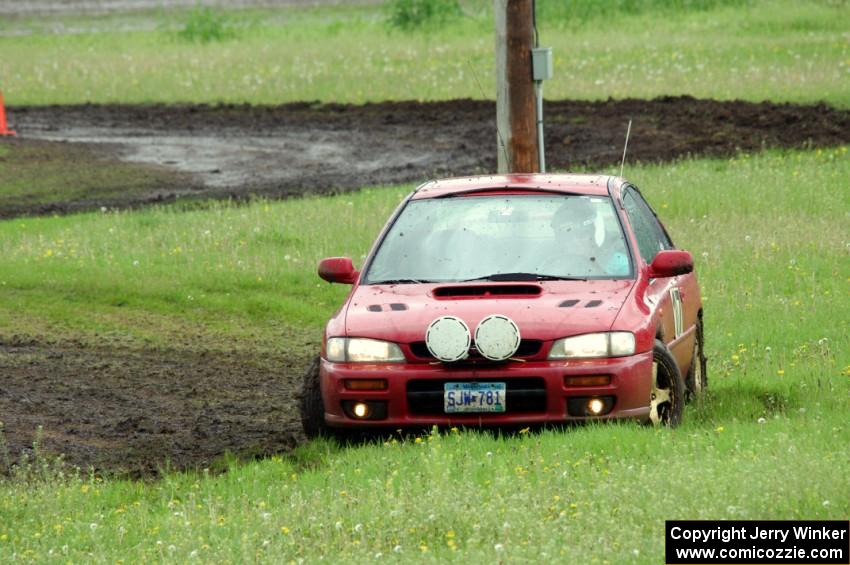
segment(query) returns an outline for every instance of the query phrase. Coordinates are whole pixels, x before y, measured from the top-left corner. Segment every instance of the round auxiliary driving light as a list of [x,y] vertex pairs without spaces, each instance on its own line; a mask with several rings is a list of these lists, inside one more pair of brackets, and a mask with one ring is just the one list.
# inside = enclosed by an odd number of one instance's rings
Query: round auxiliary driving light
[[468,356],[468,352],[471,342],[470,330],[463,320],[453,316],[443,316],[432,321],[426,330],[426,345],[430,353],[437,359],[444,362],[452,362],[464,359]]
[[514,355],[519,347],[521,338],[518,326],[510,319],[504,315],[493,314],[483,319],[478,325],[475,332],[475,342],[476,348],[485,358],[495,361],[502,361],[508,359]]

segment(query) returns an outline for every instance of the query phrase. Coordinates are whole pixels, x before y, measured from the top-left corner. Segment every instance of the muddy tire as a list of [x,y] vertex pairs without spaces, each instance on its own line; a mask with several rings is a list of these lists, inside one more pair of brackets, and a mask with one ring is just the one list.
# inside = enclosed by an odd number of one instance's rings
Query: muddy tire
[[704,336],[702,319],[699,319],[696,328],[696,337],[692,363],[685,379],[687,390],[687,400],[690,401],[700,397],[704,393],[708,386],[707,375],[707,363],[704,350]]
[[316,357],[306,370],[303,379],[299,407],[301,421],[304,432],[308,439],[319,437],[326,437],[330,435],[330,430],[324,419],[324,406],[321,393],[319,370],[320,358]]
[[681,423],[686,392],[685,383],[677,364],[668,349],[661,341],[656,339],[653,351],[653,375],[650,399],[650,423],[655,426],[676,427]]

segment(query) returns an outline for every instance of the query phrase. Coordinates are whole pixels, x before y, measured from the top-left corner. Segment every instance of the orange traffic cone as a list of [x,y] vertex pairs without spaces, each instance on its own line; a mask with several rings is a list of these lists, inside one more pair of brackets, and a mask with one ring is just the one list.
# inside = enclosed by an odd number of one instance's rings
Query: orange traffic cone
[[8,129],[7,124],[6,116],[3,99],[2,92],[0,92],[0,136],[15,136],[16,132],[12,130]]

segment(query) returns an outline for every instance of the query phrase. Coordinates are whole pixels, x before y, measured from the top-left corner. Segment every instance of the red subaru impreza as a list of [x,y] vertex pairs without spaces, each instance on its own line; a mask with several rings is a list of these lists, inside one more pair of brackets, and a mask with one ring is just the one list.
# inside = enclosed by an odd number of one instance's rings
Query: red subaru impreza
[[421,185],[400,204],[377,239],[360,272],[348,257],[321,260],[318,275],[327,281],[354,285],[350,295],[326,327],[321,353],[305,374],[300,409],[305,432],[311,437],[346,429],[418,427],[436,425],[515,425],[626,418],[673,426],[681,421],[685,399],[700,393],[706,386],[706,363],[703,350],[702,303],[691,254],[678,248],[636,187],[623,179],[609,176],[528,174],[438,180]]

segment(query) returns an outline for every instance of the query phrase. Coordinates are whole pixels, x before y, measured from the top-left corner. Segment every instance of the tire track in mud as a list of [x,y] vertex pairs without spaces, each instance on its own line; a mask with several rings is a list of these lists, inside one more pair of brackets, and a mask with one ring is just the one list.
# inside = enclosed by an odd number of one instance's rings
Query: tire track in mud
[[[13,126],[19,133],[18,143],[46,141],[79,144],[97,148],[99,160],[108,157],[173,171],[176,177],[151,189],[124,193],[106,200],[63,201],[28,208],[26,203],[0,211],[0,217],[137,205],[185,199],[269,197],[274,198],[342,192],[370,186],[424,181],[436,177],[491,173],[496,167],[495,103],[489,101],[455,100],[440,102],[389,102],[360,105],[297,103],[274,106],[226,105],[100,105],[17,107],[8,109]],[[771,148],[819,147],[850,143],[850,111],[826,106],[703,100],[681,95],[650,100],[547,101],[545,131],[547,163],[554,170],[568,170],[580,165],[601,168],[619,163],[627,120],[633,120],[629,151],[630,161],[665,162],[688,156],[725,156]]]
[[37,429],[43,427],[42,446],[47,453],[62,454],[69,464],[133,476],[150,476],[167,466],[178,469],[210,466],[216,459],[228,452],[245,456],[259,456],[288,451],[303,440],[296,406],[301,374],[310,359],[288,358],[283,355],[263,355],[240,352],[203,352],[179,350],[137,350],[113,346],[93,347],[71,342],[47,344],[31,340],[0,341],[0,413],[5,439],[13,458],[30,451]]

